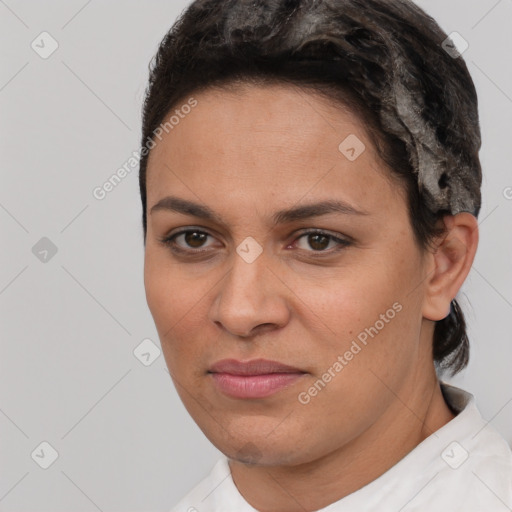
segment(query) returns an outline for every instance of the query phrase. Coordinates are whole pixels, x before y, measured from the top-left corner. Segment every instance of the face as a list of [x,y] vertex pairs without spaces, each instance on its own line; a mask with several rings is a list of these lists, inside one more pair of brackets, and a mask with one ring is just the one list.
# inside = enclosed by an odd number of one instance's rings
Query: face
[[[385,416],[395,398],[388,389],[404,389],[425,365],[428,352],[421,334],[424,267],[421,249],[416,245],[408,216],[405,197],[375,153],[361,119],[313,94],[284,86],[251,86],[236,91],[207,90],[193,96],[198,104],[151,149],[147,174],[148,223],[145,256],[145,285],[148,304],[158,331],[167,366],[186,409],[211,442],[231,459],[272,465],[306,463],[337,450]],[[235,364],[217,365],[222,360],[235,360]]]

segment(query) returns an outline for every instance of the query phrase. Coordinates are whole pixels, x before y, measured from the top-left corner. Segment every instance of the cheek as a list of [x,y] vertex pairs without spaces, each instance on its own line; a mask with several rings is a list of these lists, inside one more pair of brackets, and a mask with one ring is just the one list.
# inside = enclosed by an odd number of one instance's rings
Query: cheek
[[[179,322],[186,322],[194,313],[194,309],[199,306],[208,287],[198,278],[180,270],[172,261],[164,249],[148,246],[145,253],[144,272],[144,281],[148,306],[155,320],[157,327],[170,329]],[[172,335],[172,329],[168,335]]]
[[384,314],[391,309],[389,315],[394,317],[396,312],[392,308],[394,303],[401,300],[401,286],[396,276],[386,265],[376,264],[368,264],[362,262],[351,267],[336,269],[332,272],[315,275],[311,274],[306,277],[302,276],[301,281],[297,282],[294,290],[301,300],[295,303],[299,308],[298,317],[307,320],[310,325],[302,327],[324,332],[328,339],[332,339],[333,349],[341,342],[356,336],[366,328],[372,326]]
[[[367,296],[365,307],[349,299],[355,297],[347,291],[347,295],[338,299],[339,308],[333,308],[331,316],[336,334],[317,342],[315,353],[316,371],[297,392],[300,405],[296,406],[297,417],[306,425],[313,425],[321,431],[317,441],[327,452],[331,442],[344,442],[368,428],[390,405],[396,399],[392,390],[401,389],[405,380],[415,366],[418,358],[418,341],[419,335],[415,308],[393,301],[394,295],[378,297]],[[330,418],[319,424],[317,418]],[[376,296],[380,290],[375,290]],[[362,293],[360,299],[365,299]]]
[[174,374],[183,376],[186,368],[200,368],[204,359],[208,357],[208,351],[211,344],[200,341],[207,339],[211,342],[218,333],[211,326],[211,333],[205,332],[208,328],[208,291],[214,286],[213,273],[207,273],[203,276],[192,273],[181,271],[161,249],[157,248],[147,247],[145,256],[144,273],[144,279],[147,303],[153,318],[168,367]]
[[[320,287],[317,280],[312,280],[308,285],[304,279],[302,290],[303,304],[298,314],[303,329],[309,330],[318,350],[315,355],[318,371],[322,374],[334,365],[339,355],[344,357],[346,366],[337,381],[339,385],[354,387],[364,374],[365,382],[371,381],[375,385],[376,377],[368,374],[370,369],[378,375],[394,375],[391,381],[404,375],[417,356],[421,323],[421,302],[418,292],[411,293],[418,278],[418,263],[413,252],[403,246],[401,254],[409,256],[399,260],[394,250],[383,251],[378,255],[372,254],[372,262],[361,259],[348,269],[339,269],[329,277],[323,276],[324,285]],[[338,384],[329,387],[334,393]]]
[[171,291],[173,287],[172,283],[169,279],[170,275],[164,272],[165,266],[154,250],[148,245],[145,252],[144,269],[144,283],[147,303],[156,325],[159,332],[163,326],[164,321],[169,321],[168,329],[172,323],[172,318],[166,318],[170,315],[172,315],[173,309],[169,307],[168,303],[172,296]]

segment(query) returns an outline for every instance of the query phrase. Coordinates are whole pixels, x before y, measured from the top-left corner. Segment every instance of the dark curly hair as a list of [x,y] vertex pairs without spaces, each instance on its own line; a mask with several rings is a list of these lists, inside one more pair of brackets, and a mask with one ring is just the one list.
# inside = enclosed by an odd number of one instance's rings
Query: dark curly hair
[[[459,54],[445,50],[449,38],[432,18],[409,0],[196,0],[181,15],[165,36],[149,66],[150,74],[143,107],[142,145],[147,147],[141,154],[139,180],[143,211],[144,242],[147,230],[146,174],[150,143],[154,145],[155,134],[169,112],[190,94],[214,87],[228,89],[243,84],[285,84],[314,92],[349,108],[362,119],[379,155],[389,169],[389,175],[400,183],[407,195],[410,220],[418,245],[424,249],[445,232],[443,216],[466,211],[477,217],[481,206],[481,167],[478,154],[481,144],[476,90],[466,65]],[[447,318],[436,322],[433,343],[433,358],[438,370],[449,370],[453,376],[467,366],[469,359],[469,342],[463,313],[454,298]]]

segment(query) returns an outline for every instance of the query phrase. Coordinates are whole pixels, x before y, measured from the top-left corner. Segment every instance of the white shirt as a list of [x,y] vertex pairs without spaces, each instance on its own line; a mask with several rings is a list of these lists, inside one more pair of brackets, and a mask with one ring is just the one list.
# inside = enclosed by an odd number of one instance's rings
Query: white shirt
[[[402,459],[378,478],[354,492],[320,510],[321,512],[512,512],[512,451],[503,437],[481,416],[472,394],[451,385],[440,383],[446,400],[457,413],[456,417],[425,439]],[[196,486],[170,512],[257,512],[240,494],[231,476],[227,458],[222,457],[213,467],[209,475]]]

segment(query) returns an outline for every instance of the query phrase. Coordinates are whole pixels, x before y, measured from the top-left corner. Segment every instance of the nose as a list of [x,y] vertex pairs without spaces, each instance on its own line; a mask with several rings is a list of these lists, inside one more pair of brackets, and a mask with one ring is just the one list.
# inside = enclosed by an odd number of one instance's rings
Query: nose
[[234,336],[246,338],[251,337],[266,331],[281,328],[288,322],[290,314],[286,295],[291,292],[277,276],[279,271],[271,269],[269,261],[264,252],[255,260],[250,263],[235,253],[231,269],[222,280],[219,286],[218,292],[212,304],[210,316],[211,320]]

